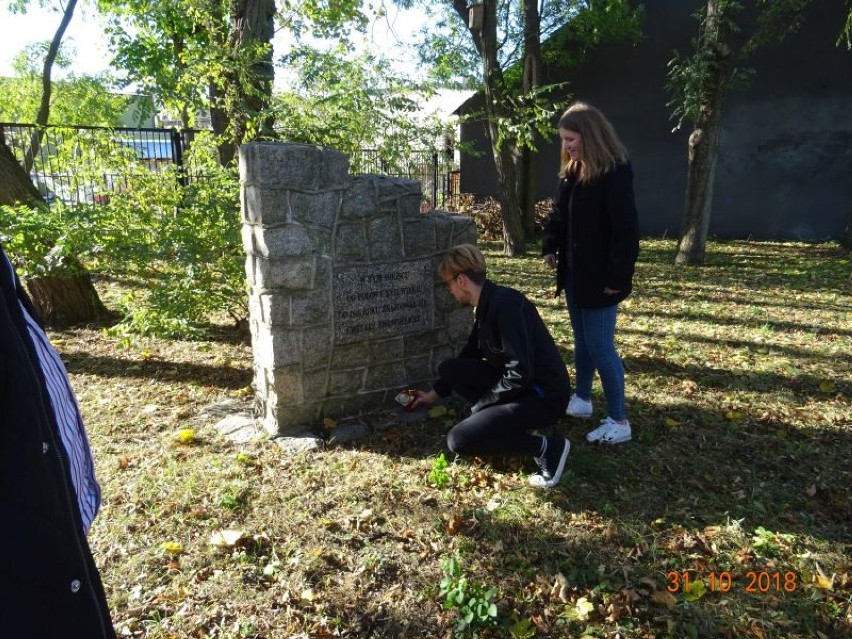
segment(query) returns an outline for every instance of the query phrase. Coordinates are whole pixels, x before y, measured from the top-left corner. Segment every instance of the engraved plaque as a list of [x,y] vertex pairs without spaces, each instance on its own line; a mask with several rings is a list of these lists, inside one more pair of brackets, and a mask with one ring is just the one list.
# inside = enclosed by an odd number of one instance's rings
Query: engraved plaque
[[338,344],[371,340],[432,329],[434,292],[431,260],[416,260],[405,262],[339,269],[333,276],[333,292],[335,340]]

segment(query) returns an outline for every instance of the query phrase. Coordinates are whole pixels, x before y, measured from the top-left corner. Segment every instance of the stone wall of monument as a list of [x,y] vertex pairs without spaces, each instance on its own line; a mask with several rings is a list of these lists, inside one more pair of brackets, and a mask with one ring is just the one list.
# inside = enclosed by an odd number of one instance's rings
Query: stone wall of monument
[[436,275],[436,267],[443,251],[456,244],[476,242],[475,226],[470,218],[440,213],[420,214],[421,187],[418,181],[375,176],[349,176],[347,155],[331,149],[280,143],[251,143],[240,149],[241,200],[254,365],[255,404],[258,417],[270,434],[293,434],[319,423],[323,417],[348,416],[379,406],[392,406],[393,396],[408,384],[428,387],[441,360],[456,352],[465,341],[472,323],[472,309],[459,307]]

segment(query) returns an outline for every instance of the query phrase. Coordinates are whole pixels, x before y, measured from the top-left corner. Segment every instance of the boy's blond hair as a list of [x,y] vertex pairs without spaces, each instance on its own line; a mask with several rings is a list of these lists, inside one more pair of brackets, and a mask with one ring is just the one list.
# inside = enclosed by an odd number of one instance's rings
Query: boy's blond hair
[[442,279],[447,280],[454,278],[460,274],[465,274],[469,279],[478,284],[482,284],[486,276],[486,266],[484,257],[476,246],[469,244],[461,244],[453,247],[447,251],[438,267],[438,274]]

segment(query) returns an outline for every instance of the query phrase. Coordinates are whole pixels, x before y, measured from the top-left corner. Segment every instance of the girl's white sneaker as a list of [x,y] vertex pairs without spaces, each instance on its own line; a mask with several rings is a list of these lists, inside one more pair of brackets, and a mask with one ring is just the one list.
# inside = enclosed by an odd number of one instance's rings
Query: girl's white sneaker
[[566,410],[566,415],[574,417],[585,418],[591,417],[593,410],[592,402],[589,400],[584,400],[580,398],[575,394],[572,394]]
[[607,444],[612,445],[626,442],[632,440],[632,433],[629,420],[622,424],[614,420],[610,417],[606,417],[602,422],[600,426],[587,434],[586,438],[588,442]]

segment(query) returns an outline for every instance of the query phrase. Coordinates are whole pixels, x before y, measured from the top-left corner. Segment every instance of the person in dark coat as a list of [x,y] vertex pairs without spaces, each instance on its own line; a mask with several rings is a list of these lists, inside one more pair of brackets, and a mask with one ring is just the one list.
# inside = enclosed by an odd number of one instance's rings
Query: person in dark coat
[[7,256],[0,245],[0,426],[0,547],[5,552],[0,571],[0,635],[13,639],[116,639],[100,576],[88,545],[86,532],[100,505],[100,490],[94,476],[91,454],[77,403],[61,360],[47,338]]
[[570,448],[569,440],[561,436],[545,436],[530,434],[530,430],[547,428],[561,417],[570,393],[570,384],[567,371],[553,339],[534,305],[521,293],[511,288],[497,285],[486,278],[486,265],[482,254],[474,245],[460,245],[448,250],[437,271],[457,302],[475,308],[475,322],[467,343],[458,356],[444,361],[438,367],[439,378],[428,392],[417,391],[414,406],[433,403],[455,391],[471,403],[471,415],[454,426],[447,435],[448,449],[462,455],[531,455],[539,467],[539,473],[530,477],[531,485],[549,488],[559,483]]
[[638,217],[633,190],[633,173],[627,152],[610,123],[597,108],[578,102],[569,107],[559,120],[558,129],[562,141],[559,180],[552,212],[545,227],[542,251],[545,262],[556,270],[557,295],[564,289],[574,337],[576,389],[567,406],[566,414],[577,417],[591,417],[593,410],[591,399],[592,384],[595,371],[599,373],[607,407],[607,414],[598,427],[587,434],[587,441],[614,444],[629,441],[633,435],[626,413],[624,391],[624,368],[615,347],[615,331],[618,306],[632,292],[634,271],[639,249]]

